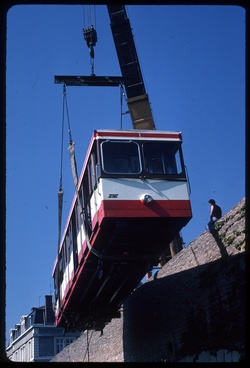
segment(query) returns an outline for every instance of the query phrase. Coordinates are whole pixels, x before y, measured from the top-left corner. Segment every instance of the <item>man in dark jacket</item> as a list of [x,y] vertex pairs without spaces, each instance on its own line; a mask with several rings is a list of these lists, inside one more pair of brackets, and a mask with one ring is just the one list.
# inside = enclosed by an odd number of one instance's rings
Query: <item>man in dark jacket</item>
[[210,199],[208,202],[210,205],[211,206],[210,211],[210,220],[207,225],[207,228],[210,232],[214,230],[215,226],[215,222],[222,216],[222,212],[221,207],[217,205],[214,199]]

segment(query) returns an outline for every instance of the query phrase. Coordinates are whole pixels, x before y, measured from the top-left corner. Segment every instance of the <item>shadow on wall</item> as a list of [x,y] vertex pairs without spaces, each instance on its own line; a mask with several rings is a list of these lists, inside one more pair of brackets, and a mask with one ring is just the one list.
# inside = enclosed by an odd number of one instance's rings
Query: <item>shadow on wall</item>
[[222,258],[224,258],[228,257],[228,252],[227,254],[226,246],[225,246],[220,238],[219,234],[217,230],[213,230],[212,232],[211,230],[211,233],[215,240],[217,245],[218,245],[221,255]]
[[[245,290],[245,252],[225,258],[223,253],[223,257],[215,261],[159,279],[154,280],[144,284],[131,295],[124,305],[123,337],[124,357],[124,362],[175,362],[197,356],[204,351],[210,352],[212,357],[214,352],[224,349],[237,352],[234,356],[243,356],[245,347],[245,303],[246,299]],[[218,247],[222,247],[220,240],[218,239]]]

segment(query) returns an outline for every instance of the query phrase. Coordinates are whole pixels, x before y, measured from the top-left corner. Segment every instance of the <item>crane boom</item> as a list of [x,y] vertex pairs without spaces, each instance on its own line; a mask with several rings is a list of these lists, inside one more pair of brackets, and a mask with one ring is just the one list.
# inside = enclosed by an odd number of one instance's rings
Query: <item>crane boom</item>
[[121,70],[122,76],[126,78],[130,77],[131,82],[124,82],[127,98],[127,102],[134,129],[142,129],[155,130],[155,126],[149,101],[146,91],[141,71],[133,36],[126,10],[124,5],[107,5],[108,10],[111,23],[110,25]]
[[[126,100],[134,129],[149,130],[156,130],[148,97],[145,88],[139,62],[129,19],[128,19],[125,7],[124,5],[107,5],[109,15],[111,23],[111,29],[121,70],[122,76],[97,76],[93,73],[89,76],[55,76],[54,79],[56,84],[60,83],[72,86],[117,86],[122,83],[125,87],[127,98]],[[92,58],[93,56],[93,49],[92,51]]]

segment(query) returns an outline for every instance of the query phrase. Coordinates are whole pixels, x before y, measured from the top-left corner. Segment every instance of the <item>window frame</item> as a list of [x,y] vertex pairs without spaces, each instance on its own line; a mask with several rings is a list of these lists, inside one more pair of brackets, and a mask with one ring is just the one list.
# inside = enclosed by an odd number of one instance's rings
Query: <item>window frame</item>
[[[141,175],[143,170],[142,163],[141,150],[139,142],[134,140],[128,139],[122,139],[118,140],[114,139],[108,139],[100,142],[100,155],[101,161],[100,159],[101,165],[101,176],[107,176],[118,177],[116,176],[123,177],[137,177]],[[138,172],[117,171],[107,171],[107,169],[105,169],[105,164],[103,148],[105,143],[118,144],[135,144],[137,149],[137,152],[138,156],[135,156],[138,158],[139,170]],[[132,157],[131,155],[130,158]]]
[[[138,140],[124,139],[104,139],[99,141],[97,146],[98,160],[100,164],[100,177],[119,178],[117,177],[126,178],[139,178],[158,179],[172,181],[187,181],[186,173],[182,150],[182,142],[173,140],[147,140],[142,139]],[[106,142],[123,142],[136,143],[139,149],[139,166],[141,170],[139,173],[131,173],[113,172],[109,172],[105,171],[103,153],[102,145]],[[169,144],[176,145],[177,149],[175,156],[178,150],[179,154],[179,164],[182,171],[179,173],[161,173],[152,173],[148,172],[146,167],[145,158],[144,145],[150,143],[159,143],[168,145]],[[176,165],[178,170],[178,163],[177,165]]]
[[[181,142],[160,140],[158,141],[144,141],[141,143],[141,147],[143,160],[143,173],[145,177],[150,178],[163,178],[169,180],[174,180],[184,178],[186,178],[185,173],[185,167],[182,152]],[[181,172],[171,173],[150,173],[147,167],[145,150],[145,145],[148,145],[152,143],[155,144],[167,144],[167,145],[171,144],[176,146],[177,147],[176,152],[175,152],[173,157],[176,158],[177,151],[178,152],[179,158],[179,164],[178,166],[177,161],[175,158],[176,167],[177,171],[180,164],[181,168]]]

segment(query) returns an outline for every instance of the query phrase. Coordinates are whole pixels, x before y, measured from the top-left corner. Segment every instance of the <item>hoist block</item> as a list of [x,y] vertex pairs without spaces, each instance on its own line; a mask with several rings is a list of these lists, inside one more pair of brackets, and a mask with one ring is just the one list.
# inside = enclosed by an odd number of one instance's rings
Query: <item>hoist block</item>
[[84,28],[83,30],[84,38],[86,41],[87,45],[89,48],[95,46],[97,41],[97,33],[93,26],[90,27],[86,29]]

